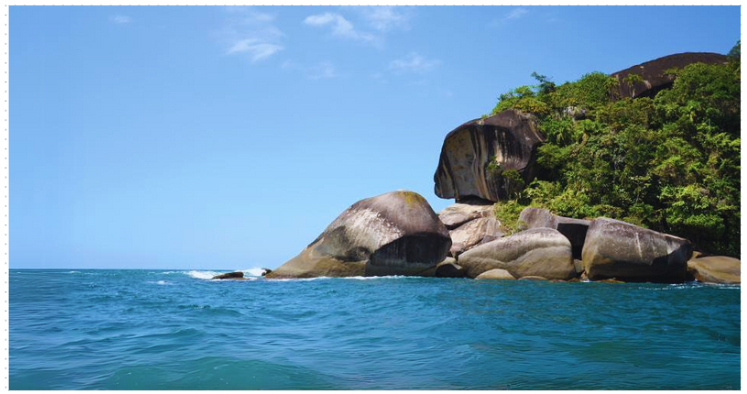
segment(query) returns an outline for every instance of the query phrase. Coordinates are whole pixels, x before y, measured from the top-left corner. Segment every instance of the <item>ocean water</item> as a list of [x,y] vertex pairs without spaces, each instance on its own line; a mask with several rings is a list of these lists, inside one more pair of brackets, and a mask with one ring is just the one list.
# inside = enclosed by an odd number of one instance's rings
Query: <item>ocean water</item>
[[739,286],[577,283],[391,277],[346,279],[210,281],[215,272],[135,270],[10,270],[10,389],[740,389],[740,290]]

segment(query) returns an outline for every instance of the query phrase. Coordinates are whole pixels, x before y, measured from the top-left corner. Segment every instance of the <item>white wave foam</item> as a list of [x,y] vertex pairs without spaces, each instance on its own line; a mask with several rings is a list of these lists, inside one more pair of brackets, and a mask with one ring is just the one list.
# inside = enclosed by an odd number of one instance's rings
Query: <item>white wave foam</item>
[[254,277],[260,277],[267,271],[263,268],[259,268],[255,267],[256,268],[241,269],[236,271],[238,271],[242,272],[246,275]]
[[210,280],[215,276],[216,276],[222,273],[218,272],[212,271],[201,271],[191,270],[193,271],[183,272],[186,274],[194,278],[206,280]]
[[167,281],[161,280],[155,282],[153,281],[152,281],[145,282],[150,284],[165,285],[173,285],[173,283]]
[[76,274],[81,272],[79,271],[70,271],[67,273],[72,274]]
[[294,278],[272,279],[269,281],[276,282],[299,281],[327,280],[331,279],[350,280],[366,280],[389,279],[398,279],[419,278],[401,275],[392,275],[390,276],[373,276],[367,277],[363,276],[341,277],[325,277],[327,276],[308,278]]

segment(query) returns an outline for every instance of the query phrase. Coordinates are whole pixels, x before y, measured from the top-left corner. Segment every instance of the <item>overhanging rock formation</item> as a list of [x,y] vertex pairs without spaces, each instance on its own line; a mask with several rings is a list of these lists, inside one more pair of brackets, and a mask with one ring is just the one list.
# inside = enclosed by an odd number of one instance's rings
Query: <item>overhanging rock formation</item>
[[[508,110],[487,118],[472,120],[458,127],[446,136],[442,149],[438,167],[434,176],[436,195],[446,199],[455,198],[458,202],[475,198],[494,202],[507,199],[514,188],[518,187],[520,183],[527,183],[534,178],[534,165],[537,147],[544,140],[544,136],[539,132],[534,117],[512,110]],[[521,178],[520,180],[511,177],[509,170],[515,170]]]
[[[727,62],[727,56],[715,53],[702,53],[690,52],[670,55],[646,62],[612,74],[619,82],[619,92],[621,98],[654,97],[659,91],[671,87],[674,81],[674,77],[666,72],[673,68],[683,68],[688,65],[695,63],[718,64]],[[637,77],[630,78],[630,74],[635,74]]]

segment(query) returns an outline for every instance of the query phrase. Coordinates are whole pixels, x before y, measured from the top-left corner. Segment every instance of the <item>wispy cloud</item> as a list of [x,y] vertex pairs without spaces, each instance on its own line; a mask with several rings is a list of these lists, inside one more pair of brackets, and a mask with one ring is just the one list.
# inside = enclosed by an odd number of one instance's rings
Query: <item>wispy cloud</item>
[[331,29],[333,35],[338,37],[355,40],[368,43],[375,43],[379,40],[375,35],[357,30],[354,25],[340,14],[327,12],[328,13],[317,14],[309,16],[304,20],[304,24],[314,27],[327,27]]
[[261,12],[248,7],[229,7],[225,9],[228,16],[223,29],[216,34],[225,48],[225,55],[240,55],[247,56],[252,63],[265,60],[284,49],[282,42],[284,35],[274,24],[275,16],[271,14]]
[[335,66],[330,62],[324,61],[312,66],[307,66],[290,61],[285,61],[281,66],[283,69],[300,71],[302,73],[309,79],[315,80],[330,79],[337,78],[338,74]]
[[132,20],[129,16],[123,15],[115,15],[111,17],[110,16],[110,21],[116,24],[127,24],[132,22]]
[[361,13],[370,26],[378,31],[385,32],[396,29],[401,29],[405,30],[409,29],[409,25],[410,13],[405,11],[404,7],[384,6],[376,6],[372,7],[364,7],[360,8]]
[[518,7],[520,8],[514,8],[501,18],[493,21],[493,25],[502,25],[510,21],[519,19],[529,13],[529,9]]
[[439,59],[428,59],[415,52],[413,52],[402,58],[391,61],[389,65],[390,70],[396,73],[408,73],[406,72],[423,73],[429,71],[441,63]]

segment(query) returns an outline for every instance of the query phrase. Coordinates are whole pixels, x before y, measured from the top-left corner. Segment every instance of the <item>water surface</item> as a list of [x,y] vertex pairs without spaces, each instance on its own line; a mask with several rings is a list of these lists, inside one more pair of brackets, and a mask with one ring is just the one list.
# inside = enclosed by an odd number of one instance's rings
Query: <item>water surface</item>
[[10,389],[740,389],[740,291],[739,286],[579,283],[390,277],[346,279],[211,281],[212,271],[108,270],[10,270]]

